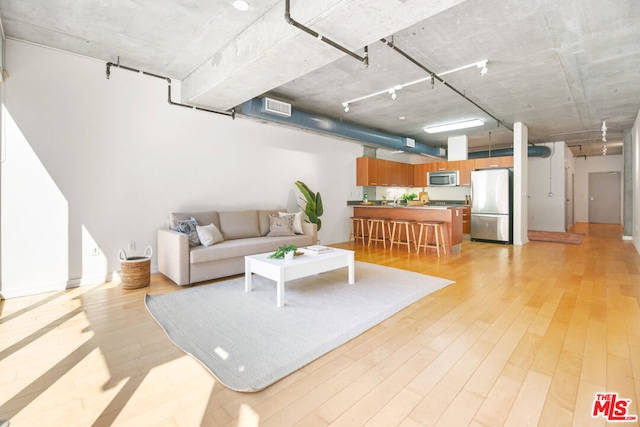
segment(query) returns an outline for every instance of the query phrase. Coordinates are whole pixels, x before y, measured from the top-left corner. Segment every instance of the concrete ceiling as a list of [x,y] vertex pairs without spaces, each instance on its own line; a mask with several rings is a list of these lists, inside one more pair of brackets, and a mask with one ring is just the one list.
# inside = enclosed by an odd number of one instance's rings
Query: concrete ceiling
[[[576,156],[603,155],[602,122],[607,124],[607,155],[622,153],[622,130],[631,128],[640,108],[640,3],[636,0],[443,0],[320,0],[312,2],[291,1],[291,17],[361,56],[368,45],[370,67],[285,22],[285,1],[276,0],[253,0],[245,13],[233,8],[230,0],[1,0],[0,15],[6,36],[91,57],[124,65],[181,80],[183,102],[224,111],[262,94],[291,103],[292,107],[446,148],[448,137],[462,133],[425,134],[423,127],[478,117],[486,122],[482,127],[467,130],[470,151],[511,146],[512,135],[507,127],[519,120],[528,126],[531,144],[565,140]],[[430,80],[399,89],[395,102],[387,92],[350,104],[349,112],[344,112],[342,103],[427,77],[428,73],[379,41],[384,37],[436,74],[488,59],[488,74],[482,77],[476,65],[441,77],[469,98],[465,99],[437,80],[432,88]],[[502,126],[481,109],[508,125]]]

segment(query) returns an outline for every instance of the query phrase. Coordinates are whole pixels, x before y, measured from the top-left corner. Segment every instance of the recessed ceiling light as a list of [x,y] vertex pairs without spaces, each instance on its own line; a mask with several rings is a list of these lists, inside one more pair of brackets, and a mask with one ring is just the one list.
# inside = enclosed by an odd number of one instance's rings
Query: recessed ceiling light
[[424,128],[424,131],[428,133],[436,133],[468,128],[473,127],[485,125],[483,121],[478,119],[471,120],[453,123],[435,126],[427,127]]
[[400,120],[404,120],[407,118],[405,116],[401,116],[397,118]]
[[243,0],[236,0],[232,3],[235,8],[240,11],[246,11],[248,10],[250,6],[248,2]]

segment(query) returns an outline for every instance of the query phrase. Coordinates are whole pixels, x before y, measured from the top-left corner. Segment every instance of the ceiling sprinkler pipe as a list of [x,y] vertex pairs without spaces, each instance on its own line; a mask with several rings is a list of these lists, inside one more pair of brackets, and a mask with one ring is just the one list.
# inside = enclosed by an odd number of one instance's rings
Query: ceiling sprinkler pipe
[[171,78],[148,72],[121,65],[118,59],[118,63],[106,62],[106,78],[110,80],[111,68],[112,66],[134,72],[164,80],[166,80],[168,85],[168,103],[171,105],[179,106],[207,112],[222,115],[229,116],[233,119],[235,119],[235,108],[230,111],[220,111],[208,109],[200,107],[193,106],[172,101],[171,92],[171,85],[172,81]]
[[290,12],[290,0],[285,0],[285,21],[289,24],[324,42],[361,62],[367,67],[369,66],[368,48],[366,45],[364,49],[364,56],[361,56],[328,38],[323,36],[293,19]]
[[420,154],[443,159],[446,155],[445,149],[428,145],[415,141],[414,147],[409,146],[407,137],[393,135],[357,125],[292,108],[290,117],[273,114],[266,111],[264,107],[263,99],[258,97],[241,104],[242,114],[249,116],[290,125],[301,128],[339,136],[359,141],[366,142],[414,154]]

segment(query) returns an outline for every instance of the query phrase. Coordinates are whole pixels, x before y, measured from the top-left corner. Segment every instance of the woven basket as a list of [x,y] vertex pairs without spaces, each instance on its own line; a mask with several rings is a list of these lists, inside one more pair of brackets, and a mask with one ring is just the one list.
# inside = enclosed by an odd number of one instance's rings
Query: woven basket
[[136,289],[148,286],[150,282],[151,248],[149,245],[145,251],[144,256],[127,257],[123,250],[119,251],[119,256],[121,263],[121,282],[123,289]]

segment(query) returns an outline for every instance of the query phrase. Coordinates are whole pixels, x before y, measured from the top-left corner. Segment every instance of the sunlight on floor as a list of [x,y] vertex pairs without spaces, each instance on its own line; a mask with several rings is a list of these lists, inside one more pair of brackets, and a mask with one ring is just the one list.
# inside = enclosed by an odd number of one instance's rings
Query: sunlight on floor
[[255,427],[259,426],[259,418],[260,420],[259,414],[254,411],[249,405],[245,404],[241,404],[239,411],[237,427]]

